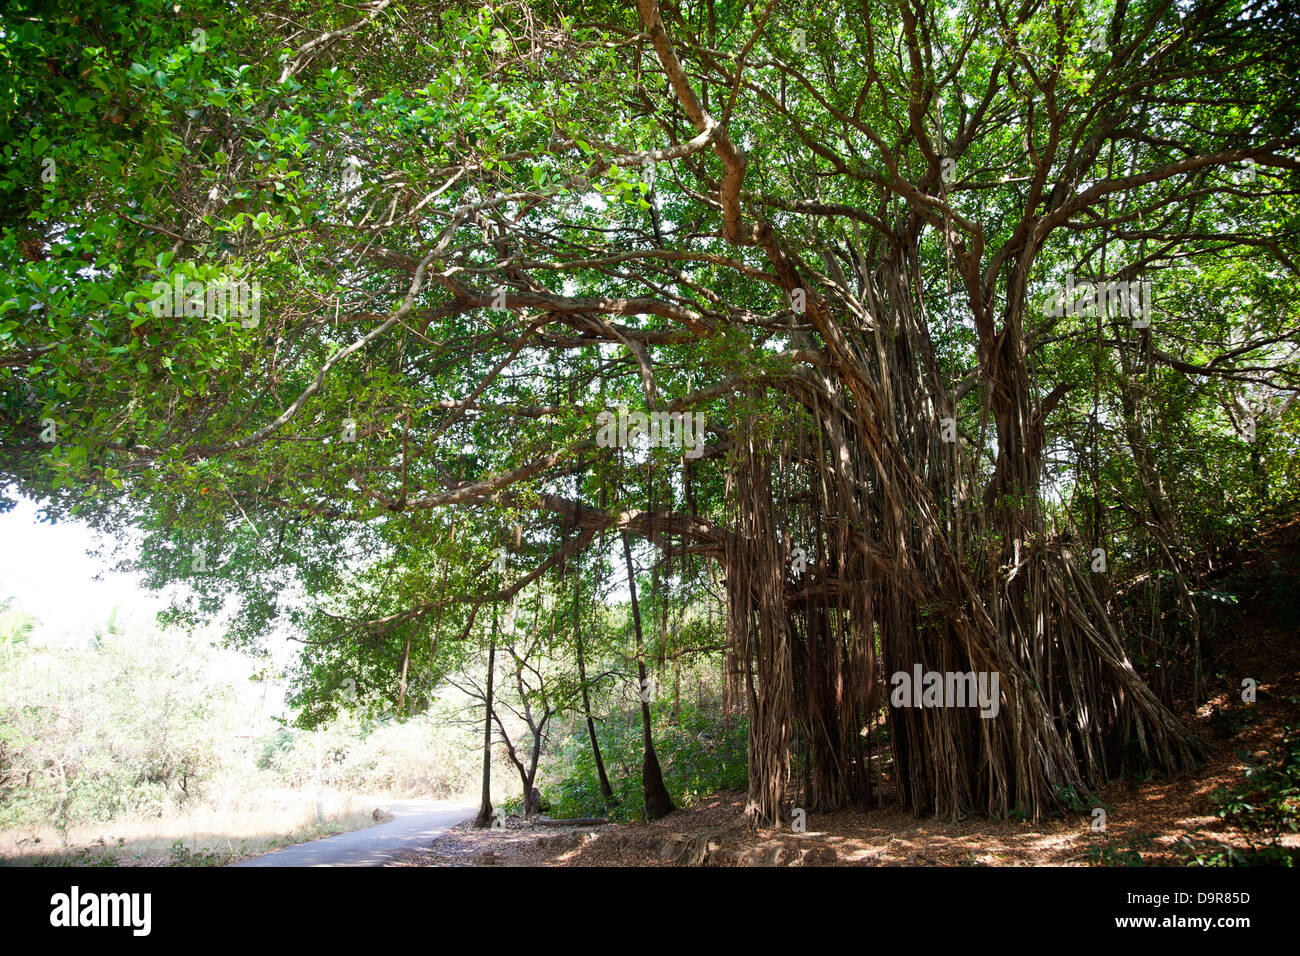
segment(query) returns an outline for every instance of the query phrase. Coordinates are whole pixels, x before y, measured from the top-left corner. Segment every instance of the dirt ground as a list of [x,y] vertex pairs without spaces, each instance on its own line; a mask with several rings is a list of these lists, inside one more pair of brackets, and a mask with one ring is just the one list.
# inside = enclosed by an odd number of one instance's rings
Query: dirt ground
[[[740,831],[726,839],[736,858],[727,865],[775,865],[797,861],[805,865],[1087,865],[1104,861],[1104,851],[1135,853],[1148,865],[1186,865],[1180,842],[1248,847],[1246,835],[1228,827],[1215,815],[1212,794],[1221,785],[1238,781],[1247,763],[1238,750],[1262,758],[1281,733],[1283,713],[1297,714],[1296,706],[1287,702],[1300,688],[1261,681],[1258,718],[1237,738],[1215,740],[1207,724],[1211,706],[1191,725],[1218,745],[1215,754],[1196,772],[1103,791],[1106,832],[1093,832],[1090,814],[1067,815],[1037,824],[970,818],[961,822],[915,818],[911,813],[895,809],[809,814],[803,834],[777,830]],[[464,823],[426,849],[409,855],[393,865],[636,866],[675,865],[664,857],[664,845],[725,826],[744,810],[743,793],[719,794],[657,822],[578,827],[534,826],[512,817],[501,830],[478,830]],[[1282,843],[1300,849],[1300,836],[1290,835]],[[806,850],[823,850],[808,861]],[[833,859],[824,854],[826,847],[835,851]]]
[[[807,815],[806,832],[736,830],[714,843],[728,851],[710,856],[709,865],[833,865],[904,866],[1001,865],[1190,864],[1188,846],[1248,848],[1248,836],[1217,818],[1212,794],[1221,786],[1241,781],[1248,760],[1265,758],[1281,738],[1284,724],[1300,719],[1300,635],[1285,631],[1274,622],[1248,613],[1235,624],[1219,652],[1207,684],[1216,695],[1193,713],[1187,708],[1179,716],[1214,749],[1206,762],[1194,772],[1109,788],[1100,795],[1107,815],[1105,832],[1093,832],[1090,814],[1070,814],[1036,824],[971,818],[958,822],[915,818],[911,813],[889,808]],[[577,827],[536,826],[511,817],[503,829],[477,830],[462,824],[429,847],[394,862],[398,866],[676,866],[681,843],[735,822],[745,806],[743,793],[719,794],[657,822]],[[1300,523],[1277,529],[1272,545],[1294,554]],[[1247,675],[1259,681],[1256,704],[1241,702],[1240,680]],[[1214,719],[1216,707],[1234,715],[1235,734],[1225,733],[1223,719]],[[1244,565],[1265,560],[1271,548],[1245,557]],[[1283,845],[1300,849],[1300,836],[1283,837]]]

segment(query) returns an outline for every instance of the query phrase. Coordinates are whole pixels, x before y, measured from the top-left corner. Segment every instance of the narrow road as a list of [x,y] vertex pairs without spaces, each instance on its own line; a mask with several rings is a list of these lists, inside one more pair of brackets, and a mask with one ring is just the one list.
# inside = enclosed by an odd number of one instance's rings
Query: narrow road
[[386,809],[396,817],[391,822],[283,848],[231,865],[240,867],[380,866],[402,853],[428,845],[452,827],[472,817],[477,809],[474,805],[454,801],[406,800],[390,804]]

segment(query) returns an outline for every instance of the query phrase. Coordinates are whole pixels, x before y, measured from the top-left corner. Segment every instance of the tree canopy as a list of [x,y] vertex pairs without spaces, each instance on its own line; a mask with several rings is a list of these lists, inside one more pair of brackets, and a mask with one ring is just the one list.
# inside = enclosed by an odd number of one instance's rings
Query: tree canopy
[[[655,602],[726,605],[725,639],[745,676],[752,814],[770,822],[788,809],[792,754],[806,769],[806,807],[865,801],[872,746],[861,730],[884,710],[900,802],[919,811],[1041,814],[1135,766],[1188,767],[1201,747],[1171,714],[1156,667],[1186,659],[1202,694],[1201,641],[1214,601],[1199,575],[1261,521],[1295,505],[1299,488],[1297,12],[1278,0],[761,2],[269,2],[239,14],[223,3],[84,2],[62,15],[16,0],[1,27],[0,462],[8,487],[105,528],[142,528],[149,581],[193,586],[178,620],[234,612],[233,636],[252,648],[281,625],[304,641],[298,699],[319,718],[334,713],[344,679],[379,708],[461,669],[512,602],[549,599],[565,630],[575,593],[560,575],[608,576],[630,534]],[[1001,673],[1000,715],[887,707],[887,675],[914,668]]]

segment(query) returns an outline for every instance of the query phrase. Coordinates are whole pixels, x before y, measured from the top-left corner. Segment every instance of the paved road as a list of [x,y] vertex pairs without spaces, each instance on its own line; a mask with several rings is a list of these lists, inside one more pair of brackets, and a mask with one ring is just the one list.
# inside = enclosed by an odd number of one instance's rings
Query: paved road
[[476,806],[453,801],[407,800],[390,804],[387,808],[396,818],[391,822],[283,848],[232,865],[246,867],[373,866],[379,866],[405,852],[427,846],[452,827],[472,817],[476,811]]

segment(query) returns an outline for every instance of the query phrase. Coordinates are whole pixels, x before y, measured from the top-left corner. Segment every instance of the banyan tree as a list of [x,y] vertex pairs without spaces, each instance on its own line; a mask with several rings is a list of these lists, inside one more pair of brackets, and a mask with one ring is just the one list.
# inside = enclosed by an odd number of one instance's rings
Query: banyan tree
[[[304,18],[229,22],[184,77],[118,70],[111,93],[160,148],[110,138],[102,159],[69,156],[60,207],[28,239],[13,301],[47,326],[24,342],[23,392],[5,413],[8,474],[110,524],[148,504],[172,548],[156,573],[177,578],[192,545],[230,573],[215,589],[266,590],[286,565],[333,588],[372,545],[402,556],[375,586],[385,602],[358,633],[396,636],[403,682],[417,626],[467,633],[485,603],[505,600],[580,553],[625,533],[680,566],[717,563],[749,724],[750,816],[770,824],[790,810],[868,805],[877,761],[890,758],[899,803],[918,812],[1041,816],[1137,766],[1173,772],[1193,765],[1201,747],[1136,671],[1108,581],[1106,520],[1066,528],[1054,503],[1088,463],[1055,443],[1054,421],[1090,400],[1099,420],[1142,408],[1141,371],[1190,365],[1166,324],[1171,297],[1212,288],[1201,267],[1229,248],[1247,247],[1273,282],[1294,278],[1294,243],[1282,226],[1296,183],[1295,47],[1279,5],[879,0],[856,4],[639,0],[631,3],[328,5]],[[260,317],[151,314],[148,290],[179,275],[200,282],[226,275],[260,283]],[[999,675],[995,717],[968,707],[890,707],[890,675],[919,670]],[[506,515],[521,563],[503,585],[473,557],[465,514]],[[1151,282],[1150,321],[1085,295],[1053,310],[1045,299],[1069,283]],[[106,216],[122,229],[116,247],[67,246]],[[25,285],[38,263],[68,287],[54,299]],[[596,439],[613,412],[636,418],[620,443]],[[163,19],[158,43],[182,51],[188,22]],[[67,69],[40,123],[84,81]],[[683,447],[682,415],[702,415],[702,445]],[[1176,546],[1158,570],[1190,589]],[[45,417],[58,419],[63,445],[38,440]],[[873,752],[876,720],[887,722],[888,754]],[[63,332],[81,343],[67,352],[47,348]],[[435,551],[448,561],[426,575],[422,561]]]

